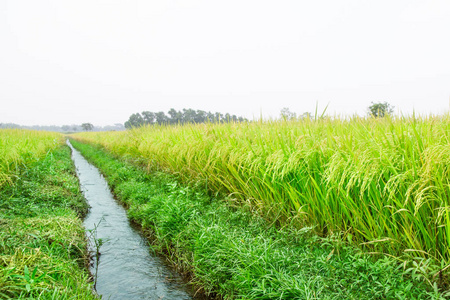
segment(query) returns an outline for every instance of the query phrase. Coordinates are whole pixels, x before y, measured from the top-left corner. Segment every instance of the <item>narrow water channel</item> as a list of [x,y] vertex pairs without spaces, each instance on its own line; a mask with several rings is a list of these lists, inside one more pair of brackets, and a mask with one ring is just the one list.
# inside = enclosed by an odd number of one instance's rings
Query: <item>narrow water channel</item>
[[[103,243],[99,249],[100,253],[98,267],[95,263],[91,268],[92,275],[97,272],[96,291],[104,299],[194,299],[179,275],[169,268],[160,257],[150,255],[147,239],[135,228],[130,223],[127,217],[125,209],[114,199],[106,181],[97,169],[86,160],[68,141],[68,145],[72,148],[72,158],[75,164],[82,191],[91,208],[83,223],[90,236],[89,230],[95,230],[94,234],[97,240]],[[95,246],[91,251],[96,252]]]

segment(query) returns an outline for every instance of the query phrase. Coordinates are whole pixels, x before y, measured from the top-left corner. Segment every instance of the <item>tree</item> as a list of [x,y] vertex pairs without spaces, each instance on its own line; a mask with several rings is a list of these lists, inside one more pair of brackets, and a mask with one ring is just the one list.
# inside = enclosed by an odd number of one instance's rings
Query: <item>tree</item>
[[280,112],[280,117],[285,120],[293,120],[297,117],[295,112],[292,112],[288,109],[290,108],[284,107]]
[[142,113],[142,117],[145,124],[153,124],[155,120],[155,114],[152,112],[147,111],[143,111]]
[[138,127],[144,125],[144,120],[140,113],[135,113],[130,116],[128,121],[125,122],[124,127],[128,129],[135,127]]
[[155,115],[156,123],[161,124],[159,125],[164,124],[166,124],[167,123],[169,119],[168,118],[163,111],[159,111],[161,112],[156,112]]
[[393,113],[394,106],[391,106],[389,103],[385,102],[384,103],[380,102],[377,103],[371,102],[372,105],[368,107],[369,115],[376,118],[388,116],[386,115],[392,115]]
[[183,122],[186,123],[193,123],[195,122],[196,114],[195,110],[191,109],[183,109]]
[[194,122],[197,123],[202,123],[206,122],[207,114],[207,112],[202,110],[197,110],[194,118]]
[[169,117],[169,123],[174,124],[182,123],[183,119],[183,115],[182,112],[178,111],[173,108],[172,108],[168,111]]
[[81,124],[82,129],[85,131],[89,131],[93,130],[94,126],[90,123],[85,123]]
[[305,112],[299,116],[299,119],[311,119],[313,118],[311,113],[309,112]]
[[215,115],[215,122],[219,123],[222,122],[223,122],[224,117],[222,113],[217,112],[213,115]]
[[208,111],[207,114],[207,122],[209,122],[213,123],[215,119],[214,114],[212,112]]

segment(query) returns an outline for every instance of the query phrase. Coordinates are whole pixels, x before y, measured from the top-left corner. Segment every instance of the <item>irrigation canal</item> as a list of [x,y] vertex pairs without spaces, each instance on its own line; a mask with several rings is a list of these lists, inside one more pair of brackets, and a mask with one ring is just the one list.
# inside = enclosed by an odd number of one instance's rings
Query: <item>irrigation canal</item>
[[72,150],[72,158],[75,164],[80,182],[81,189],[91,208],[84,221],[84,225],[91,240],[90,251],[97,253],[97,245],[102,244],[99,249],[100,254],[98,264],[96,258],[91,268],[91,272],[96,278],[96,291],[104,299],[183,299],[194,299],[192,293],[179,275],[166,264],[162,258],[150,254],[147,239],[128,220],[125,209],[114,199],[106,181],[95,166],[91,164],[67,141]]

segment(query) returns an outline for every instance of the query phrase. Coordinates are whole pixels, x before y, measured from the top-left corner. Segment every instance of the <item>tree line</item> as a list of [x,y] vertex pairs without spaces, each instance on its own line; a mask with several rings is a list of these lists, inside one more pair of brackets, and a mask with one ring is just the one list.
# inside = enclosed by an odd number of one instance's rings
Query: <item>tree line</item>
[[224,114],[217,112],[213,113],[209,111],[208,112],[201,110],[185,109],[178,111],[172,108],[168,111],[167,116],[163,111],[157,112],[144,111],[141,113],[132,114],[125,123],[125,128],[130,128],[142,126],[148,124],[176,124],[199,123],[215,122],[215,123],[238,122],[248,122],[246,118],[236,116],[228,113]]
[[80,125],[76,124],[59,126],[55,125],[32,125],[30,126],[13,123],[0,123],[0,129],[24,129],[46,131],[50,131],[68,133],[72,132],[87,131],[120,131],[125,130],[123,123],[117,123],[113,125],[99,126],[95,126],[90,123],[84,123]]

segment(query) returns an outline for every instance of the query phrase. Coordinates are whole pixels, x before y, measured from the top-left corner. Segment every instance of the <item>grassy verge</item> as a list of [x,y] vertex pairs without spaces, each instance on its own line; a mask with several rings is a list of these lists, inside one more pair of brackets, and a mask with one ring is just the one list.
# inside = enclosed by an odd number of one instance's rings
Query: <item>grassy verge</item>
[[80,217],[87,212],[88,207],[79,189],[79,185],[70,156],[70,149],[65,145],[54,150],[35,162],[21,167],[13,184],[5,185],[0,189],[0,299],[96,299],[92,292],[92,284],[86,268],[87,259],[86,254],[86,242],[84,230]]
[[203,188],[182,185],[172,176],[159,172],[148,173],[138,167],[116,158],[99,148],[73,141],[73,145],[103,172],[117,196],[129,206],[129,216],[152,234],[155,249],[165,253],[174,264],[191,276],[193,282],[204,289],[205,293],[228,299],[438,299],[443,297],[441,292],[425,283],[419,268],[406,269],[393,258],[369,256],[343,243],[341,238],[318,238],[310,227],[298,231],[292,226],[277,228],[268,224],[245,207],[233,206],[230,201],[222,201],[209,196]]

